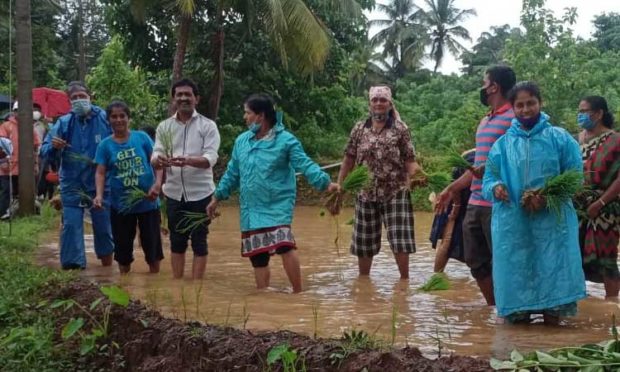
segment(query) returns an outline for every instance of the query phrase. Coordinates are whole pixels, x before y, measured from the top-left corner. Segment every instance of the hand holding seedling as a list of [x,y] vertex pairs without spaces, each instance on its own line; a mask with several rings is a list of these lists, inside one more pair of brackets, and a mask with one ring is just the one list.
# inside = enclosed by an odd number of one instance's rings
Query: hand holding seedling
[[494,194],[495,198],[501,201],[507,202],[509,201],[509,197],[506,189],[504,185],[500,184],[494,187]]
[[52,145],[54,149],[62,149],[69,146],[67,142],[61,138],[56,136],[52,138]]

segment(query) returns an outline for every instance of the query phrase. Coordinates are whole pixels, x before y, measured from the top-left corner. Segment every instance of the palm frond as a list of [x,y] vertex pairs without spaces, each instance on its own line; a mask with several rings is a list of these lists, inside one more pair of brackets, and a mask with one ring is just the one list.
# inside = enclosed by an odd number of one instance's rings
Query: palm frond
[[176,0],[178,8],[181,14],[185,16],[191,16],[195,13],[196,7],[196,0]]

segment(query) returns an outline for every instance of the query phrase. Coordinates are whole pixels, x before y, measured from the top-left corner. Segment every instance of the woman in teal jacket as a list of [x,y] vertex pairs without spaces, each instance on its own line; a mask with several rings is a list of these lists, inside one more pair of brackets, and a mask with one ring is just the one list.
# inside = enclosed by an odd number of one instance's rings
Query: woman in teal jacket
[[339,191],[339,185],[330,182],[330,176],[321,170],[319,166],[306,155],[301,144],[294,135],[285,130],[280,112],[276,114],[273,100],[268,95],[252,95],[244,102],[244,119],[250,128],[236,139],[227,169],[221,180],[207,209],[210,218],[214,218],[218,202],[227,199],[235,190],[240,189],[240,224],[242,235],[241,253],[243,257],[249,257],[253,266],[257,288],[261,289],[269,287],[270,272],[268,264],[271,255],[277,253],[282,257],[283,265],[295,293],[301,292],[301,271],[291,227],[296,196],[296,172],[302,173],[311,185],[321,191]]
[[543,198],[534,198],[531,210],[525,210],[521,203],[522,196],[525,190],[542,188],[547,179],[573,169],[582,174],[582,163],[579,145],[564,129],[550,126],[548,115],[540,112],[541,97],[537,86],[528,81],[516,85],[509,96],[516,116],[506,134],[495,142],[489,154],[483,180],[483,197],[494,201],[491,224],[493,247],[493,270],[494,290],[498,315],[511,322],[529,320],[532,313],[542,313],[545,323],[557,324],[560,316],[575,315],[577,308],[576,301],[586,297],[584,275],[581,267],[577,216],[571,201],[567,200],[562,206],[560,216],[548,210]]

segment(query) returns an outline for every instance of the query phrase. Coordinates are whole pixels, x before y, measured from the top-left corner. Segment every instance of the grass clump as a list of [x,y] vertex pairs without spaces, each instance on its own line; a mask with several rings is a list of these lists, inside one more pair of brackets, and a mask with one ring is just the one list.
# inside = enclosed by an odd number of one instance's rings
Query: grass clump
[[35,266],[32,262],[32,255],[39,242],[38,235],[53,227],[57,221],[56,214],[48,204],[43,204],[41,215],[13,220],[11,234],[8,234],[8,225],[0,223],[0,294],[0,365],[0,369],[8,371],[48,371],[73,370],[69,356],[70,352],[58,347],[55,336],[56,322],[49,313],[49,303],[42,295],[46,288],[59,286],[75,277],[72,274]]

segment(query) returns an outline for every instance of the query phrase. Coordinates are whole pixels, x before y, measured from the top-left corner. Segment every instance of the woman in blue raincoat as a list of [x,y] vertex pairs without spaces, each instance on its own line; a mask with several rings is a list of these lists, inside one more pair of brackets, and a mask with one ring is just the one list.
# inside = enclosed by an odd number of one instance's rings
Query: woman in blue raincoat
[[488,158],[483,181],[483,194],[486,199],[494,201],[492,217],[493,265],[494,290],[498,315],[510,322],[529,321],[532,313],[543,314],[545,323],[557,324],[561,316],[576,315],[578,301],[586,296],[584,275],[581,266],[577,215],[571,201],[567,200],[562,206],[559,215],[548,210],[543,197],[535,197],[525,210],[521,203],[524,191],[542,188],[547,179],[573,169],[582,174],[582,163],[579,145],[564,129],[551,126],[548,115],[540,111],[541,97],[538,87],[532,82],[522,82],[515,86],[509,97],[516,116],[506,134],[493,145]]
[[273,99],[267,95],[257,94],[249,96],[244,105],[244,118],[250,129],[237,138],[225,173],[219,183],[207,210],[209,217],[214,219],[218,201],[227,199],[235,189],[240,189],[240,224],[242,236],[241,251],[243,257],[249,257],[253,267],[257,288],[262,289],[269,287],[270,272],[268,265],[271,255],[277,253],[282,257],[283,265],[295,293],[301,292],[301,270],[291,226],[296,196],[296,171],[302,173],[311,185],[321,191],[339,191],[339,185],[330,182],[330,176],[321,170],[319,166],[306,155],[301,144],[294,135],[285,130],[282,120],[281,112],[276,113]]

